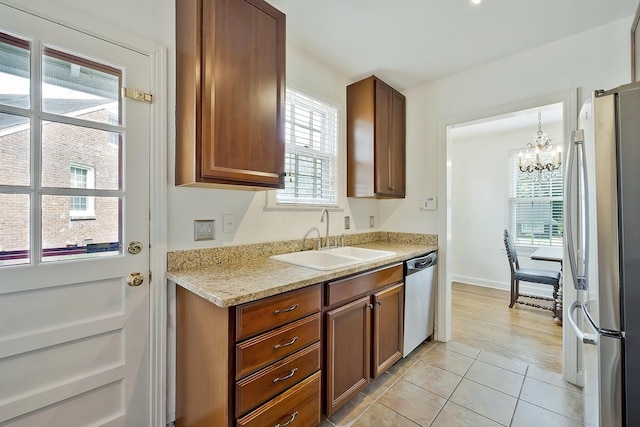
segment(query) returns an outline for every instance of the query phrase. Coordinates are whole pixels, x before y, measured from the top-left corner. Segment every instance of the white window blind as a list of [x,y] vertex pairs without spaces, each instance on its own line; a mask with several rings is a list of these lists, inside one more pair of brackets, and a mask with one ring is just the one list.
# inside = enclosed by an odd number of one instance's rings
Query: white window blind
[[286,95],[285,139],[286,144],[285,153],[285,188],[276,192],[277,204],[337,205],[337,108],[293,90],[287,88]]
[[541,176],[538,172],[524,173],[520,171],[518,165],[519,149],[509,154],[510,177],[511,230],[516,244],[536,246],[563,246],[563,167],[560,168],[552,175],[544,171]]

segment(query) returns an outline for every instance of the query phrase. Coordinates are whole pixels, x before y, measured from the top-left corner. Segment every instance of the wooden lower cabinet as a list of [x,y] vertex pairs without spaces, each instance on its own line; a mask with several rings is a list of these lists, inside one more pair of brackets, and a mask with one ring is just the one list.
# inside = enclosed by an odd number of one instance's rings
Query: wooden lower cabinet
[[[324,312],[325,326],[325,364],[323,370],[325,374],[325,412],[328,417],[335,412],[402,357],[403,347],[403,327],[404,313],[403,309],[404,287],[402,272],[402,265],[398,264],[345,279],[341,279],[327,284],[326,299],[329,305]],[[354,295],[354,289],[359,293]]]
[[[176,425],[182,427],[285,426],[291,420],[290,426],[316,427],[321,421],[321,285],[309,287],[235,307],[221,308],[180,286],[176,286]],[[254,329],[245,317],[263,311],[261,326]],[[259,334],[266,322],[270,329]],[[242,331],[237,331],[239,325],[243,325]],[[236,337],[248,337],[241,340]]]
[[369,295],[326,313],[326,361],[325,366],[327,391],[326,396],[327,415],[330,415],[365,388],[370,383],[370,373],[371,347],[370,343],[371,331],[371,305]]
[[398,263],[327,283],[316,285],[234,307],[221,308],[181,286],[176,286],[176,427],[255,427],[286,426],[315,427],[321,422],[323,413],[329,417],[403,356],[403,299],[404,289],[402,264]]

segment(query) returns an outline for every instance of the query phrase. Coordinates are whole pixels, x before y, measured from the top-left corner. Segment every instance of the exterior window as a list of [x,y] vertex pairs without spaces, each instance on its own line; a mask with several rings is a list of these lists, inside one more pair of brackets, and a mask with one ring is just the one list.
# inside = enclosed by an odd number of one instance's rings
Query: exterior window
[[[94,201],[93,197],[83,196],[72,196],[70,199],[70,215],[72,219],[95,219],[95,214]],[[72,165],[70,168],[70,188],[94,188],[94,168]]]
[[291,204],[337,206],[337,108],[295,91],[287,89],[286,98],[285,139],[286,143],[285,156],[285,189],[277,191],[276,198],[278,204]]
[[510,152],[509,158],[510,166],[510,192],[511,228],[515,243],[520,245],[539,246],[563,246],[563,172],[561,167],[552,175],[545,171],[541,174],[537,172],[525,173],[521,172],[518,167],[518,154],[520,150]]

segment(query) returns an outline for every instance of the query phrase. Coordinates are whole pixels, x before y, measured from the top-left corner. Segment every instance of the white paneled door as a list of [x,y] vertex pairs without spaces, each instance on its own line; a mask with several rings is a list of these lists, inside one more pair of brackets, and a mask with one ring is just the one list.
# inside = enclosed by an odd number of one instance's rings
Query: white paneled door
[[150,57],[0,4],[0,426],[148,426],[149,414],[149,104],[121,98],[122,86],[148,92]]

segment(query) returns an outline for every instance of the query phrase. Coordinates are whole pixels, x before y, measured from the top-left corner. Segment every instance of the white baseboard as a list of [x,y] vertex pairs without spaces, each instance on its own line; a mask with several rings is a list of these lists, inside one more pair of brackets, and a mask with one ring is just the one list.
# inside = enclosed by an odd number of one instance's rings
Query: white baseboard
[[[452,275],[451,282],[459,282],[472,285],[508,291],[510,290],[510,283],[474,277],[458,275]],[[545,297],[552,297],[553,290],[550,286],[521,282],[520,285],[520,292],[531,295]]]

